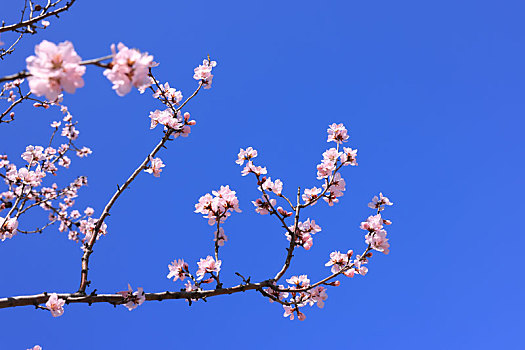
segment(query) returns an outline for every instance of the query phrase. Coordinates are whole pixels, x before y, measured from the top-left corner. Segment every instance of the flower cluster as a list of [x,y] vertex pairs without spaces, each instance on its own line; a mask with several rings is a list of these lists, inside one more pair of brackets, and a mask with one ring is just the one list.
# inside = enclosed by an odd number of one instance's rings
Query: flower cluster
[[45,95],[46,99],[50,101],[55,101],[64,90],[69,93],[74,93],[76,89],[85,86],[82,77],[86,69],[84,66],[80,65],[81,59],[74,49],[72,43],[68,41],[63,42],[56,45],[53,43],[45,40],[35,46],[35,52],[36,56],[29,56],[26,60],[28,70],[30,74],[28,80],[31,92],[39,96]]
[[295,233],[295,246],[302,246],[305,250],[309,250],[313,245],[313,240],[312,235],[316,234],[316,233],[321,231],[321,227],[314,222],[316,221],[308,219],[303,222],[299,222],[296,229],[295,225],[290,226],[286,232],[286,236],[289,242],[291,240],[291,236],[290,232]]
[[151,112],[149,116],[151,120],[150,129],[154,129],[158,124],[164,125],[165,129],[170,129],[174,130],[174,138],[177,138],[179,136],[186,137],[190,134],[191,130],[191,126],[196,124],[196,120],[190,120],[190,113],[186,112],[182,116],[181,112],[177,112],[177,116],[175,117],[172,110],[169,108],[162,111],[158,110]]
[[361,223],[361,229],[368,231],[367,235],[365,237],[365,242],[370,245],[372,249],[388,254],[390,246],[386,237],[387,232],[383,229],[383,225],[385,220],[382,219],[381,214],[377,214],[377,215],[369,217],[366,221]]
[[162,172],[162,168],[165,167],[165,166],[161,159],[157,157],[158,158],[152,158],[150,155],[149,159],[150,161],[150,165],[147,169],[143,170],[148,173],[152,174],[156,177],[160,177],[160,173]]
[[149,76],[149,68],[156,66],[152,56],[147,53],[142,53],[136,49],[131,49],[120,42],[117,47],[119,52],[116,52],[114,43],[110,46],[113,54],[113,61],[109,64],[110,68],[105,70],[103,74],[113,83],[113,88],[119,96],[123,96],[130,92],[132,87],[136,87],[141,93],[152,84],[152,80]]
[[228,185],[226,186],[221,186],[220,190],[216,191],[212,191],[212,195],[208,193],[201,197],[195,207],[195,212],[203,214],[205,218],[208,218],[208,224],[213,225],[216,223],[222,223],[230,216],[233,211],[240,212],[239,206],[239,202],[236,196],[236,192],[231,190]]
[[175,281],[179,278],[182,282],[184,280],[189,270],[188,264],[182,259],[178,259],[180,260],[175,260],[171,263],[168,266],[170,272],[167,276],[168,280],[169,279],[173,278],[173,281]]
[[124,299],[123,301],[123,305],[130,311],[131,311],[139,306],[146,300],[145,295],[143,288],[139,287],[134,293],[130,284],[128,284],[128,290],[126,291],[121,291],[116,293],[122,295]]
[[[12,208],[6,217],[2,217],[0,236],[2,240],[13,237],[18,229],[18,218],[32,208],[40,206],[44,210],[50,211],[49,222],[45,227],[57,222],[61,223],[59,228],[61,232],[69,231],[69,239],[79,241],[79,231],[87,236],[83,240],[89,239],[96,221],[90,217],[94,211],[90,208],[86,209],[84,218],[78,210],[67,211],[74,205],[79,189],[87,184],[87,178],[79,177],[61,190],[55,182],[49,187],[41,187],[45,178],[49,174],[55,175],[58,170],[57,165],[68,169],[72,160],[67,156],[68,152],[75,151],[78,157],[84,157],[92,152],[88,147],[77,148],[73,142],[78,138],[79,132],[75,127],[76,123],[72,121],[72,115],[68,112],[67,107],[62,106],[61,111],[66,114],[63,119],[64,125],[61,134],[68,141],[57,147],[52,146],[53,137],[58,130],[62,122],[56,121],[51,124],[54,130],[48,147],[36,145],[28,145],[20,157],[26,162],[25,166],[19,167],[8,160],[7,155],[0,156],[0,172],[7,186],[7,191],[0,192],[0,212],[5,209]],[[41,228],[31,232],[41,232]],[[100,229],[105,232],[105,225]],[[1,173],[5,170],[5,175]]]
[[302,275],[298,276],[293,276],[285,281],[290,284],[286,289],[283,285],[276,286],[275,284],[269,288],[265,288],[264,291],[270,298],[270,302],[278,301],[283,305],[284,311],[283,317],[288,317],[293,320],[295,314],[300,321],[305,320],[306,317],[304,313],[300,311],[300,308],[306,306],[312,306],[315,304],[320,308],[324,308],[324,301],[328,298],[325,287],[321,286],[311,286],[307,275]]
[[205,259],[200,259],[200,261],[196,264],[198,265],[198,269],[196,273],[198,281],[199,280],[201,280],[207,272],[213,275],[213,273],[214,273],[218,274],[222,263],[221,260],[216,260],[211,256],[207,256],[207,258]]
[[163,85],[159,85],[161,86],[157,89],[153,95],[154,98],[159,99],[164,102],[166,102],[173,105],[177,105],[182,101],[183,97],[182,93],[181,91],[177,91],[175,88],[171,88],[168,82],[167,82]]
[[211,73],[212,69],[217,65],[216,61],[212,61],[209,59],[204,59],[203,64],[194,69],[194,79],[199,80],[201,81],[205,89],[207,89],[211,88],[211,87],[213,76]]

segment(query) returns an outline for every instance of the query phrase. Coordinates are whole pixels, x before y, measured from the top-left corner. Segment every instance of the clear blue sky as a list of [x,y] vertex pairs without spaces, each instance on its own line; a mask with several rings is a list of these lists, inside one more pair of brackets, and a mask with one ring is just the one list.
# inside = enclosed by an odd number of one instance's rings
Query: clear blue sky
[[[24,38],[15,53],[0,63],[0,76],[25,68],[24,60],[41,40],[72,41],[83,60],[106,55],[111,43],[121,42],[151,53],[160,64],[155,74],[188,95],[195,86],[191,71],[208,52],[218,63],[212,89],[201,94],[188,108],[198,123],[189,138],[171,144],[160,155],[166,164],[160,179],[144,173],[120,199],[108,221],[109,234],[96,244],[90,271],[91,286],[101,292],[125,290],[128,283],[149,291],[177,290],[182,286],[165,278],[169,261],[182,257],[195,268],[198,259],[212,253],[212,230],[193,207],[200,196],[227,183],[238,192],[242,214],[234,214],[224,226],[230,240],[222,250],[224,282],[228,285],[239,283],[235,270],[259,280],[272,276],[282,263],[286,239],[274,219],[254,213],[251,201],[259,196],[252,178],[242,177],[234,160],[240,147],[253,146],[259,150],[259,161],[268,167],[272,177],[281,178],[289,195],[299,186],[316,186],[315,167],[326,147],[326,127],[331,122],[343,122],[350,131],[350,146],[359,148],[359,167],[344,170],[348,191],[340,204],[332,208],[319,204],[307,213],[323,227],[309,252],[299,251],[292,272],[318,278],[329,272],[324,265],[331,250],[364,249],[365,243],[359,223],[371,213],[366,206],[372,196],[382,190],[396,205],[385,213],[395,224],[389,228],[391,255],[375,254],[365,278],[345,279],[340,287],[329,289],[325,309],[308,308],[306,322],[290,321],[282,317],[283,309],[254,293],[212,298],[189,307],[185,301],[148,302],[134,311],[108,305],[69,305],[60,319],[30,307],[0,310],[0,349],[25,349],[39,343],[45,350],[76,349],[281,348],[292,347],[309,349],[332,346],[342,349],[464,349],[525,348],[524,331],[523,227],[525,72],[524,5],[522,1],[224,1],[79,1],[40,35]],[[93,205],[98,215],[118,183],[122,182],[162,135],[160,129],[149,131],[148,112],[159,107],[149,93],[118,97],[98,67],[88,67],[85,87],[65,98],[81,130],[79,143],[93,147],[92,157],[75,162],[57,181],[67,181],[78,175],[88,175],[89,187],[81,190],[78,206]],[[0,244],[0,296],[74,290],[78,289],[81,250],[54,227],[38,237],[17,236]],[[13,124],[0,126],[0,153],[21,154],[26,144],[43,144],[48,140],[47,125],[59,117],[57,110],[41,111],[22,105]],[[7,23],[19,16],[22,1],[6,1],[1,12]]]

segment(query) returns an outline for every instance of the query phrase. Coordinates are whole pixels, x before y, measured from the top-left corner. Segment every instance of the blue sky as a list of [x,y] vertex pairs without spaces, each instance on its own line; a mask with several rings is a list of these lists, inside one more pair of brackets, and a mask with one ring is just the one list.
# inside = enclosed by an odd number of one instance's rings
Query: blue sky
[[[144,173],[119,200],[108,220],[108,235],[96,244],[89,276],[98,292],[124,291],[128,283],[149,291],[179,290],[182,286],[165,278],[169,261],[183,257],[195,269],[197,260],[212,253],[212,228],[192,210],[200,196],[228,183],[237,192],[243,214],[234,214],[223,227],[230,239],[222,250],[224,283],[237,285],[236,271],[258,280],[270,277],[281,267],[287,240],[275,219],[256,214],[251,203],[258,195],[253,178],[243,177],[234,161],[240,147],[252,146],[259,150],[259,163],[267,166],[271,176],[283,180],[286,193],[293,196],[297,187],[319,186],[314,169],[326,147],[326,127],[333,122],[344,123],[350,131],[350,146],[359,148],[357,168],[345,168],[346,194],[332,209],[322,203],[304,213],[322,227],[310,252],[299,251],[289,275],[306,273],[315,280],[329,273],[324,264],[332,250],[365,249],[364,236],[358,224],[371,213],[366,204],[380,190],[396,204],[384,213],[395,223],[389,229],[391,254],[373,256],[367,277],[342,280],[342,286],[329,289],[325,309],[307,308],[304,323],[282,318],[282,308],[253,293],[212,298],[189,307],[185,301],[150,302],[133,311],[109,305],[69,305],[60,319],[30,307],[0,310],[1,349],[25,349],[38,343],[46,349],[239,348],[319,348],[462,349],[523,348],[524,286],[520,249],[525,242],[521,225],[523,206],[525,75],[524,3],[517,1],[394,1],[155,1],[78,1],[71,10],[34,37],[25,37],[15,53],[0,63],[0,76],[21,70],[34,45],[45,39],[55,42],[70,40],[83,60],[107,55],[111,44],[121,42],[151,53],[160,64],[155,75],[188,95],[194,90],[193,69],[209,53],[218,63],[212,89],[199,95],[187,108],[198,123],[189,138],[172,143],[160,155],[166,164],[160,179]],[[85,87],[64,98],[81,131],[79,142],[94,149],[90,158],[78,160],[55,180],[63,183],[79,175],[87,175],[90,186],[81,190],[77,203],[80,208],[91,204],[99,215],[118,183],[122,183],[162,135],[159,129],[150,131],[148,113],[160,106],[148,93],[117,97],[99,67],[88,67]],[[78,288],[81,250],[54,227],[37,236],[18,236],[0,244],[0,296],[74,291]],[[18,107],[15,123],[0,126],[0,152],[17,157],[28,144],[45,144],[49,138],[49,123],[59,117],[58,110],[36,110],[29,105]],[[18,17],[23,1],[4,3],[1,16],[9,22]],[[34,217],[26,225],[41,223],[42,217]]]

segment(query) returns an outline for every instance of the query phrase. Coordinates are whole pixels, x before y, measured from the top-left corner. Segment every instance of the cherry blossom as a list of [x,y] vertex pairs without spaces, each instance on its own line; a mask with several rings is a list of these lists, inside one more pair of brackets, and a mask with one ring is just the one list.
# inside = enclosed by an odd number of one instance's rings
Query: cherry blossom
[[212,191],[213,196],[208,193],[201,197],[195,207],[195,212],[203,214],[205,218],[208,218],[208,222],[211,226],[218,222],[222,223],[230,216],[232,211],[241,212],[239,202],[236,196],[236,192],[231,190],[228,186],[221,186],[220,191]]
[[331,142],[332,141],[337,143],[338,144],[342,144],[342,143],[347,141],[349,137],[347,134],[347,130],[342,123],[340,124],[339,124],[334,123],[329,126],[329,129],[327,129],[328,135],[327,142]]
[[365,237],[365,242],[370,245],[373,249],[384,253],[385,254],[389,254],[389,250],[390,244],[388,243],[388,239],[386,238],[386,234],[387,234],[385,230],[379,230],[377,231],[368,233]]
[[382,205],[386,205],[390,206],[394,204],[386,197],[381,194],[383,193],[379,193],[379,199],[378,196],[374,196],[372,200],[368,205],[370,208],[375,209],[383,210]]
[[54,43],[45,40],[35,46],[35,52],[36,56],[29,56],[26,60],[28,70],[31,75],[27,78],[30,86],[31,92],[39,96],[45,95],[48,101],[56,101],[63,89],[69,93],[74,93],[76,89],[85,86],[82,77],[85,72],[86,68],[80,65],[81,59],[75,51],[71,42],[67,41],[55,45]]
[[167,276],[168,279],[171,279],[173,276],[173,281],[175,281],[179,278],[182,282],[184,280],[188,271],[188,264],[182,259],[178,259],[180,260],[175,260],[170,264],[168,266],[170,272]]
[[137,288],[137,291],[133,292],[133,290],[130,284],[128,284],[128,290],[126,291],[117,292],[117,294],[123,295],[125,304],[122,304],[130,311],[131,311],[139,306],[146,300],[145,298],[145,294],[142,287]]
[[161,99],[165,100],[172,104],[177,105],[182,101],[183,97],[182,92],[170,87],[169,83],[167,81],[164,85],[160,85],[160,90],[159,87],[153,95],[154,98]]
[[218,246],[223,246],[226,241],[228,241],[228,238],[224,232],[224,229],[221,227],[220,226],[219,230],[215,231],[214,236],[214,242],[217,242]]
[[253,161],[249,161],[245,167],[241,172],[241,175],[244,176],[248,175],[249,173],[253,173],[257,176],[267,174],[267,171],[265,167],[256,166],[251,162]]
[[53,292],[46,303],[47,308],[51,313],[53,317],[57,317],[61,316],[64,312],[63,305],[65,304],[65,300],[59,298],[57,294]]
[[113,54],[113,60],[110,64],[111,69],[106,69],[103,74],[113,83],[113,88],[119,96],[123,96],[131,91],[132,86],[136,87],[141,93],[153,83],[149,75],[149,68],[156,66],[152,56],[147,53],[142,53],[136,49],[131,49],[120,42],[117,47],[119,52],[116,52],[114,43],[110,46]]
[[322,189],[316,187],[312,187],[314,188],[304,190],[304,194],[302,196],[303,202],[304,200],[306,204],[310,204],[314,205],[315,204],[319,194],[322,192]]
[[344,151],[340,158],[341,159],[341,163],[345,166],[351,165],[353,166],[357,166],[358,164],[356,159],[357,155],[357,149],[355,149],[344,147]]
[[15,218],[11,218],[5,219],[7,218],[0,217],[0,238],[3,242],[5,239],[9,239],[11,238],[16,234],[18,226],[18,222]]
[[212,88],[211,87],[213,76],[211,73],[212,69],[217,65],[216,61],[211,61],[208,59],[204,59],[203,64],[194,69],[194,79],[199,80],[201,81],[204,86],[205,90],[206,89]]
[[156,177],[160,177],[160,173],[162,172],[162,168],[165,167],[165,166],[161,159],[157,157],[158,158],[154,158],[154,159],[150,157],[151,165],[147,169],[143,170],[148,173],[152,174]]
[[207,258],[205,259],[199,259],[201,260],[197,263],[198,265],[198,269],[196,273],[196,275],[199,277],[196,279],[200,280],[203,278],[206,273],[213,273],[213,272],[217,273],[221,270],[220,269],[222,263],[221,260],[214,261],[216,260],[211,256],[207,256]]
[[326,288],[322,286],[318,286],[311,289],[310,294],[310,298],[308,301],[311,307],[315,302],[319,308],[323,308],[324,306],[324,302],[328,297],[326,292]]
[[252,202],[256,208],[256,212],[262,215],[264,215],[269,214],[272,209],[271,208],[271,207],[276,205],[276,200],[271,198],[269,202],[265,201],[267,200],[261,199],[260,198],[255,201],[252,201]]
[[238,155],[238,159],[236,161],[237,164],[242,165],[243,165],[245,160],[247,160],[249,161],[254,158],[257,157],[257,150],[256,150],[251,147],[249,147],[245,150],[241,148],[240,151]]
[[382,229],[383,225],[383,220],[381,216],[381,214],[377,214],[377,215],[368,217],[367,221],[361,223],[360,228],[364,230],[368,230],[370,232],[378,231]]

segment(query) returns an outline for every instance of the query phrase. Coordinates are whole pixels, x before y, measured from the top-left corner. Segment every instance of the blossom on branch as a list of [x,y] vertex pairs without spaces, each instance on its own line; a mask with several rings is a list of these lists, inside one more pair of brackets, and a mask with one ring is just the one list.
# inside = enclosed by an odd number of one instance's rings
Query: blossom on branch
[[137,88],[142,93],[152,84],[152,80],[149,76],[149,68],[158,65],[153,61],[153,57],[147,53],[142,53],[136,49],[131,49],[119,42],[118,47],[118,52],[116,52],[114,43],[110,46],[113,54],[113,60],[110,64],[110,68],[105,70],[103,74],[113,83],[113,88],[119,96],[123,96],[131,91],[132,86]]
[[195,207],[195,213],[199,213],[203,214],[205,218],[208,218],[208,222],[211,226],[218,222],[222,223],[230,216],[232,211],[241,212],[239,202],[236,196],[236,192],[231,190],[228,185],[226,186],[221,186],[220,191],[212,191],[213,196],[208,193],[201,197]]
[[50,311],[53,317],[57,317],[61,316],[64,312],[63,306],[66,302],[62,299],[60,299],[56,293],[53,293],[49,298],[45,305],[46,305],[47,309]]
[[156,177],[160,177],[160,173],[162,172],[162,168],[165,167],[165,166],[161,159],[157,157],[158,158],[152,158],[150,155],[150,159],[151,163],[150,165],[147,169],[143,170],[148,173],[152,174]]
[[175,281],[179,278],[182,282],[184,280],[188,271],[188,264],[182,259],[178,259],[180,260],[175,260],[170,264],[168,266],[170,272],[167,276],[168,279],[171,279],[173,276],[173,281]]
[[117,294],[121,294],[124,298],[124,302],[126,303],[122,304],[130,311],[131,311],[136,308],[140,305],[145,301],[145,294],[143,290],[143,288],[139,287],[134,293],[130,284],[128,284],[128,290],[126,291],[117,292]]
[[200,280],[203,278],[206,273],[208,273],[212,274],[213,272],[217,273],[221,270],[220,269],[222,263],[221,260],[214,261],[216,260],[211,256],[207,256],[207,258],[205,259],[199,259],[201,260],[197,263],[198,265],[198,269],[196,273],[196,275],[199,277],[196,279]]
[[203,64],[194,69],[194,79],[199,80],[201,81],[205,89],[207,89],[211,88],[211,87],[213,76],[211,73],[212,69],[217,65],[216,61],[212,61],[208,59],[204,59]]
[[76,52],[71,42],[67,41],[58,44],[58,46],[51,42],[45,40],[35,46],[35,52],[36,56],[29,56],[26,60],[28,70],[31,75],[27,78],[30,86],[31,92],[39,96],[45,95],[47,100],[55,102],[64,89],[67,93],[74,93],[76,89],[85,86],[82,77],[85,72],[86,68],[80,65],[81,59]]

